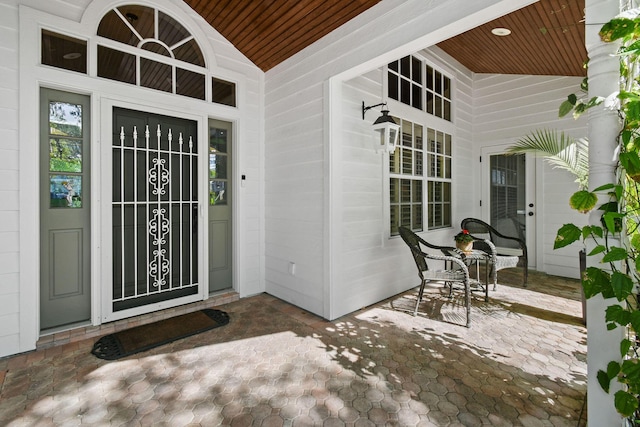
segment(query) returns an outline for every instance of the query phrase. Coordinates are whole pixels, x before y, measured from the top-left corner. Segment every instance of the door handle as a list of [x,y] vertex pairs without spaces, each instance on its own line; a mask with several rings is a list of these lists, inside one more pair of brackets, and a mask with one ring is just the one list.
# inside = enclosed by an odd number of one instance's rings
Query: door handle
[[530,211],[529,213],[528,211],[528,216],[534,216],[534,213]]

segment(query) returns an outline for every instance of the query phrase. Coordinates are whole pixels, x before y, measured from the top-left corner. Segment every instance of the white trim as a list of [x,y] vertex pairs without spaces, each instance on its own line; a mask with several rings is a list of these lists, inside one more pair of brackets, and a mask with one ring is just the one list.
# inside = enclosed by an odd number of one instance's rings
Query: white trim
[[[114,103],[147,111],[154,109],[170,116],[184,115],[198,121],[200,142],[206,145],[206,125],[209,117],[235,123],[236,135],[234,140],[235,182],[239,183],[241,154],[237,142],[247,126],[247,109],[239,107],[247,104],[247,77],[239,72],[217,67],[212,52],[211,40],[192,20],[191,11],[185,3],[178,4],[165,0],[136,2],[169,11],[185,26],[198,41],[208,66],[206,88],[210,92],[210,77],[220,77],[236,83],[237,108],[134,86],[96,77],[96,62],[95,53],[97,44],[96,27],[105,12],[124,2],[106,4],[102,1],[94,0],[84,12],[81,23],[56,16],[23,5],[19,5],[19,66],[20,72],[19,95],[19,142],[20,148],[19,173],[20,243],[19,352],[33,350],[40,334],[39,321],[39,268],[33,264],[40,258],[32,255],[39,253],[39,190],[38,169],[39,88],[43,87],[91,96],[92,158],[92,206],[101,206],[104,202],[100,192],[104,171],[101,162],[101,143],[110,141],[111,113],[107,111],[107,118],[103,118],[104,109]],[[88,75],[76,73],[40,64],[40,32],[41,28],[87,40]],[[103,225],[100,209],[92,209],[92,252],[91,262],[92,276],[91,324],[98,325],[102,322],[102,314],[103,246],[100,238]],[[234,227],[234,259],[238,260],[243,243],[240,227],[240,214],[243,200],[236,187],[235,192],[233,217]],[[234,289],[243,295],[239,261],[233,263]],[[204,263],[207,247],[204,237],[200,243],[204,248],[201,253],[199,278],[202,283],[207,279]],[[201,171],[206,171],[206,156],[202,156]],[[264,78],[262,74],[256,74],[263,90]],[[202,291],[198,298],[207,299],[207,291]],[[202,185],[202,192],[206,193],[207,185]],[[261,230],[264,230],[264,219],[261,219]],[[260,177],[251,177],[257,182]],[[200,221],[206,228],[206,221]]]

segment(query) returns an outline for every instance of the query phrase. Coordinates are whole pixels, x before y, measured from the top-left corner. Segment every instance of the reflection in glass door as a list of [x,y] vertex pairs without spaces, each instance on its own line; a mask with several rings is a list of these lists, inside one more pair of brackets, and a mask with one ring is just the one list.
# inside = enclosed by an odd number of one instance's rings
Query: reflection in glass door
[[526,242],[526,159],[524,154],[517,155],[490,155],[490,224],[500,232],[506,235],[519,237]]

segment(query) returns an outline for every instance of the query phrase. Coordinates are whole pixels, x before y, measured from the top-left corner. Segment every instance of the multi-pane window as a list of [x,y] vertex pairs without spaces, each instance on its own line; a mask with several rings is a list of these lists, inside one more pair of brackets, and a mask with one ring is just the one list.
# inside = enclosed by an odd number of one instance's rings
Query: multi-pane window
[[428,228],[433,229],[447,227],[451,227],[451,212],[452,148],[451,135],[443,132],[428,128],[427,133],[426,153],[427,161],[427,196]]
[[[97,60],[97,76],[108,79],[202,100],[210,98],[212,102],[236,107],[236,84],[211,76],[210,94],[206,94],[208,73],[203,53],[195,39],[188,30],[172,17],[155,8],[141,5],[130,4],[117,7],[107,12],[100,21],[97,31],[98,40],[96,56]],[[87,47],[87,41],[78,39],[43,29],[41,33],[42,50],[41,55],[41,63],[47,65],[87,74]]]
[[388,97],[406,104],[439,118],[451,121],[451,79],[423,61],[413,56],[407,56],[401,59],[388,64]]
[[394,152],[390,154],[390,223],[392,236],[398,234],[398,226],[405,226],[417,231],[423,230],[423,215],[424,193],[423,189],[424,173],[423,126],[401,119],[401,133],[399,145]]
[[[389,168],[390,174],[390,231],[392,236],[398,234],[398,226],[405,226],[417,231],[447,227],[451,227],[451,190],[452,140],[451,135],[431,128],[425,129],[422,125],[401,119],[401,139],[398,147],[390,156]],[[427,214],[425,228],[425,208]]]

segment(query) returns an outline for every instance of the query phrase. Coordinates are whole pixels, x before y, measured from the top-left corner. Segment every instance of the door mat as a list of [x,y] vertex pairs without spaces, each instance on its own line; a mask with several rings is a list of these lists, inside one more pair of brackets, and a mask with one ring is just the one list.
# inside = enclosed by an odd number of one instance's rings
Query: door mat
[[147,350],[218,327],[226,325],[229,321],[229,315],[225,312],[213,309],[204,309],[132,328],[101,337],[94,345],[91,351],[96,357],[107,360],[114,360]]

